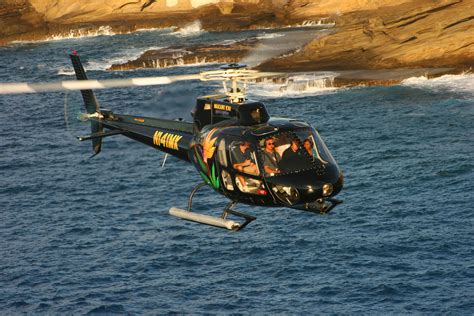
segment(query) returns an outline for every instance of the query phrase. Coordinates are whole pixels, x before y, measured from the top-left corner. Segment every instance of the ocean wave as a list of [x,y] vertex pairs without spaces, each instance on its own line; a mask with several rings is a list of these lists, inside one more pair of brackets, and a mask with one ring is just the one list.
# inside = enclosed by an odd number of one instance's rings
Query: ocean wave
[[154,60],[152,65],[154,69],[165,68],[186,67],[197,67],[210,65],[217,64],[221,64],[223,63],[215,62],[207,62],[205,57],[200,59],[201,58],[195,57],[195,62],[191,63],[185,63],[183,58],[176,58],[174,59],[174,63],[170,64],[167,63],[165,58],[164,60],[160,62],[160,60]]
[[331,18],[321,18],[323,19],[313,20],[306,20],[301,23],[296,25],[298,27],[312,27],[316,26],[329,27],[335,26],[335,21],[330,19]]
[[443,91],[456,92],[469,93],[474,95],[474,74],[470,73],[464,73],[466,74],[454,75],[444,75],[436,78],[430,79],[424,76],[418,77],[414,77],[403,80],[401,84],[402,86],[406,86],[427,89],[435,91]]
[[260,40],[265,39],[271,39],[285,36],[287,34],[275,33],[263,33],[256,36],[256,38]]
[[37,43],[42,42],[57,41],[90,37],[105,36],[111,36],[117,34],[112,31],[112,26],[100,26],[98,29],[86,28],[69,30],[67,33],[55,34],[49,36],[44,39],[38,40],[14,41],[13,40],[12,44]]
[[338,89],[334,86],[334,79],[337,74],[330,72],[325,72],[323,73],[306,74],[296,75],[291,75],[283,78],[266,78],[259,82],[254,83],[249,90],[249,94],[253,96],[273,98],[285,97],[292,98],[306,97],[312,95],[319,95],[333,92]]
[[73,76],[75,73],[73,69],[71,68],[62,68],[58,70],[57,75],[64,76]]
[[143,28],[139,28],[134,31],[135,32],[171,32],[176,30],[178,28],[174,26],[171,27],[161,27]]
[[225,39],[227,40],[224,40],[220,41],[214,43],[217,45],[222,45],[229,46],[234,44],[240,41],[241,40],[229,39]]
[[88,61],[85,65],[86,70],[91,71],[89,70],[98,71],[104,71],[111,67],[114,64],[122,64],[127,62],[131,60],[134,60],[138,58],[147,51],[152,50],[156,50],[161,49],[164,47],[153,46],[145,48],[132,48],[121,51],[115,52],[112,56],[108,56],[102,59],[98,60],[94,60]]
[[195,20],[194,22],[187,24],[184,26],[171,33],[168,34],[179,37],[192,37],[201,35],[205,31],[202,29],[202,25],[200,20]]

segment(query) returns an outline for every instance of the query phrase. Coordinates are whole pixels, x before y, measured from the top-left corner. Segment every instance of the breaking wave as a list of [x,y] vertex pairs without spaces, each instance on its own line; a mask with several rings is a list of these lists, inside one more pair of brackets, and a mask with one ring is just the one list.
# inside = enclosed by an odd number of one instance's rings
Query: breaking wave
[[204,33],[201,22],[197,20],[184,26],[169,34],[171,35],[179,37],[192,37],[200,35]]
[[219,62],[211,61],[207,61],[205,56],[204,58],[195,57],[194,62],[185,62],[182,57],[174,57],[173,59],[169,59],[165,58],[152,60],[144,64],[143,68],[151,68],[158,69],[162,68],[185,67],[194,67],[199,66],[216,64],[220,64]]
[[335,21],[329,18],[321,18],[323,19],[315,20],[306,20],[302,22],[303,23],[297,25],[297,27],[312,27],[317,26],[326,27],[330,27],[335,26]]
[[75,73],[73,69],[71,68],[62,68],[58,70],[57,75],[64,76],[70,76],[75,75]]
[[401,85],[425,89],[442,92],[444,91],[453,92],[457,92],[468,93],[474,96],[474,74],[470,73],[465,74],[457,75],[444,75],[436,78],[430,79],[424,76],[418,77],[414,77],[406,79],[402,81]]
[[271,39],[285,36],[287,34],[277,33],[263,33],[256,36],[256,38],[260,40],[265,39]]
[[14,44],[31,43],[35,43],[53,41],[57,41],[69,39],[73,39],[89,37],[106,36],[111,36],[117,34],[112,31],[112,26],[101,26],[98,28],[85,28],[69,30],[67,33],[53,34],[44,39],[38,40],[16,41],[11,42]]
[[156,50],[161,49],[164,47],[151,46],[153,47],[141,48],[133,48],[122,51],[115,52],[112,56],[109,56],[99,60],[94,60],[88,61],[85,65],[86,70],[103,71],[107,70],[109,68],[114,64],[122,64],[127,62],[131,60],[134,60],[138,58],[145,52],[151,50]]
[[334,79],[337,74],[332,72],[319,72],[319,73],[292,75],[285,77],[264,78],[257,81],[248,89],[249,95],[271,98],[285,97],[292,98],[306,97],[310,95],[316,95],[325,94],[333,92],[338,89],[334,85]]

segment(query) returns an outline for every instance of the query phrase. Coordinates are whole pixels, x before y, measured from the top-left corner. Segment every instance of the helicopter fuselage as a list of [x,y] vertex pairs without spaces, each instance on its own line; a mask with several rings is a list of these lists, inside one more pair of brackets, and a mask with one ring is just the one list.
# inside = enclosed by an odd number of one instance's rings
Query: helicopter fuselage
[[[317,131],[309,124],[301,120],[277,118],[270,119],[263,104],[259,102],[250,102],[236,105],[226,101],[224,97],[209,96],[198,99],[196,107],[193,111],[194,122],[175,121],[144,117],[116,114],[106,110],[101,111],[101,118],[95,118],[102,126],[111,130],[119,130],[125,136],[141,142],[180,159],[193,163],[204,181],[215,190],[235,202],[261,206],[282,206],[306,210],[318,209],[325,200],[334,196],[342,189],[343,175]],[[266,145],[270,142],[275,143],[272,151]],[[270,163],[277,169],[273,170],[265,165]]]

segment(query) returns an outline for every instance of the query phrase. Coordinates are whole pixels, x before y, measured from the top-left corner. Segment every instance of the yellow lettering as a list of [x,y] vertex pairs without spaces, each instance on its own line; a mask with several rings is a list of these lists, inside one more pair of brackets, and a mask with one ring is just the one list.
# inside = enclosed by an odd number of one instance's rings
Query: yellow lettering
[[232,107],[228,105],[220,104],[214,104],[214,109],[226,111],[231,111]]
[[165,133],[162,138],[161,141],[161,145],[164,147],[166,147],[166,141],[169,135],[168,133]]
[[183,137],[179,135],[173,135],[171,145],[171,147],[169,148],[177,150],[179,149],[178,146],[178,144],[179,140]]
[[157,146],[161,146],[167,148],[176,150],[180,150],[178,144],[181,139],[184,136],[168,133],[164,133],[161,131],[155,131],[154,135],[153,136],[153,144]]
[[154,135],[153,140],[154,145],[155,145],[159,146],[160,144],[163,133],[164,132],[158,131],[156,131]]
[[183,136],[181,136],[179,135],[176,140],[175,147],[176,150],[180,149],[179,148],[178,144],[180,140]]
[[175,139],[177,135],[171,135],[170,139],[169,140],[168,145],[167,147],[171,149],[175,149],[174,146]]
[[166,148],[167,148],[167,145],[170,134],[168,133],[166,133],[162,141],[162,146]]
[[172,143],[174,135],[173,134],[169,134],[171,135],[169,136],[167,142],[167,146],[165,147],[172,149]]

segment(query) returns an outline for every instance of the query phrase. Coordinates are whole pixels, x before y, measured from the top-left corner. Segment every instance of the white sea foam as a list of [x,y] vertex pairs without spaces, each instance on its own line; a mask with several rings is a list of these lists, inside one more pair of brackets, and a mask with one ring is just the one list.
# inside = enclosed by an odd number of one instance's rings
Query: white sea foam
[[220,45],[224,45],[229,46],[234,44],[238,42],[240,40],[226,39],[228,40],[224,40],[216,42],[216,44]]
[[336,73],[328,72],[318,72],[318,73],[295,75],[291,75],[286,78],[280,78],[276,80],[270,78],[254,84],[248,89],[249,95],[261,97],[275,98],[282,97],[294,98],[325,94],[334,92],[337,88],[333,84]]
[[335,22],[329,18],[321,18],[323,19],[315,20],[306,20],[302,22],[303,23],[296,25],[299,27],[312,27],[317,26],[326,27],[330,27],[335,26]]
[[[215,62],[208,62],[206,61],[206,57],[201,58],[195,57],[195,61],[192,63],[185,63],[183,58],[179,57],[175,58],[173,58],[173,62],[168,64],[166,58],[165,58],[161,60],[153,60],[152,63],[151,68],[159,69],[160,68],[186,67],[194,67],[207,65],[218,64],[220,63]],[[144,68],[146,68],[145,66],[144,64]],[[151,67],[146,67],[149,68]]]
[[441,76],[437,78],[429,79],[423,76],[421,77],[414,77],[403,80],[401,85],[426,89],[437,91],[461,92],[466,93],[474,94],[474,74],[468,73],[469,74],[453,75],[447,75]]
[[169,34],[171,35],[179,37],[191,37],[198,36],[204,32],[202,28],[202,24],[199,20],[195,20],[195,21],[184,26]]
[[99,60],[89,60],[85,65],[86,70],[104,71],[111,67],[114,64],[122,64],[128,62],[126,61],[134,60],[138,58],[145,52],[149,50],[156,50],[161,49],[164,47],[152,46],[145,48],[131,48],[121,51],[114,52],[114,54],[106,57]]
[[177,29],[177,27],[173,27],[175,26],[171,27],[166,27],[148,28],[140,28],[135,30],[135,32],[171,32]]
[[33,43],[45,42],[52,41],[58,41],[62,40],[82,38],[89,37],[106,36],[110,36],[115,35],[110,26],[101,26],[97,29],[84,28],[82,29],[75,29],[71,30],[67,33],[58,34],[54,34],[46,38],[41,40],[21,41],[13,41],[12,44]]
[[58,70],[57,75],[66,76],[71,76],[75,74],[74,70],[71,68],[62,68]]
[[269,39],[281,37],[285,36],[287,34],[275,33],[262,33],[256,36],[256,38],[260,40],[265,39]]

